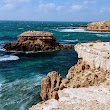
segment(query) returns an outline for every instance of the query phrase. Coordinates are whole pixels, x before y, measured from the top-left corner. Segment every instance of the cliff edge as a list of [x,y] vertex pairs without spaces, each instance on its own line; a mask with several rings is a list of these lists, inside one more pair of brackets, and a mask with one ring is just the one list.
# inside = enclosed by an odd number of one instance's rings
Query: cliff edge
[[[82,43],[75,45],[75,49],[78,54],[79,59],[76,65],[71,67],[69,70],[67,75],[65,79],[62,79],[59,73],[55,72],[51,72],[42,80],[41,87],[41,96],[44,101],[30,108],[30,110],[74,110],[78,109],[79,110],[83,110],[83,108],[87,110],[99,110],[98,107],[101,110],[106,109],[104,110],[109,110],[110,108],[109,104],[110,102],[108,99],[109,98],[110,100],[110,88],[109,90],[110,84],[110,42],[98,42],[100,41],[96,42]],[[109,91],[106,93],[109,94],[104,100],[106,102],[102,103],[103,101],[101,98],[106,96],[105,90]],[[97,96],[96,98],[96,94],[99,94],[98,98]],[[47,105],[47,109],[42,108],[45,107],[46,107]],[[45,100],[49,100],[47,101],[45,103]],[[56,105],[53,107],[54,103]],[[92,86],[94,87],[89,87]],[[92,106],[93,103],[93,108]],[[103,93],[103,97],[102,95]],[[89,96],[90,94],[90,98]]]

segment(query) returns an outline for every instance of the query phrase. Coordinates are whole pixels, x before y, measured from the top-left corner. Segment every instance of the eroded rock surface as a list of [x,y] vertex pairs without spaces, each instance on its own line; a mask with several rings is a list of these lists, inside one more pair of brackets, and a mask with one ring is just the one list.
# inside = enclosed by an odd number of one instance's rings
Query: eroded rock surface
[[82,58],[84,62],[85,61],[87,64],[91,65],[92,68],[101,69],[105,71],[109,71],[110,69],[110,42],[91,42],[89,43],[84,43],[75,45],[75,49],[78,54],[78,58]]
[[6,49],[8,51],[23,52],[30,51],[34,52],[41,51],[52,51],[66,49],[70,49],[75,47],[71,45],[62,45],[56,42],[56,40],[52,33],[48,32],[32,31],[28,31],[26,32],[25,32],[21,34],[18,36],[18,40],[14,42],[8,43],[2,48]]
[[38,104],[33,106],[28,110],[110,110],[110,87],[98,86],[100,87],[92,86],[94,87],[84,88],[68,88],[58,91],[59,99],[59,100],[52,99],[45,102],[38,103]]
[[89,31],[99,31],[106,32],[110,32],[110,19],[109,21],[95,22],[88,24],[86,30]]
[[[47,77],[43,79],[41,89],[41,96],[43,100],[51,99],[53,100],[48,100],[47,102],[44,102],[32,107],[30,110],[34,110],[33,107],[37,108],[35,109],[38,110],[46,110],[44,108],[49,106],[49,110],[93,110],[109,110],[110,108],[110,53],[110,42],[91,42],[89,43],[83,43],[75,45],[75,49],[78,54],[79,59],[80,58],[75,66],[72,66],[69,70],[67,75],[65,79],[61,79],[61,76],[56,72],[50,72],[47,76]],[[97,86],[95,87],[89,87],[91,86]],[[53,106],[55,102],[56,106]],[[54,93],[55,92],[56,95],[53,95]],[[56,96],[58,97],[56,98],[55,96]],[[50,109],[50,105],[51,107],[51,109]],[[54,101],[53,99],[54,97]]]
[[58,75],[60,74],[54,71],[49,73],[48,74],[42,81],[41,84],[41,93],[40,94],[43,100],[54,99],[58,99],[59,98],[58,93],[59,87],[62,79],[60,75]]

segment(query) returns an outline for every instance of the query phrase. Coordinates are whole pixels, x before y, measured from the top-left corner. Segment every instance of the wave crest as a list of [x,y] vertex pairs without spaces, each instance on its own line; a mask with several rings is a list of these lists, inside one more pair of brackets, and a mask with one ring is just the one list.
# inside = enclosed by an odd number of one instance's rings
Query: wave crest
[[5,56],[0,56],[0,62],[7,61],[11,61],[20,59],[18,58],[20,57],[13,55],[3,55]]
[[85,29],[61,29],[60,32],[85,32]]

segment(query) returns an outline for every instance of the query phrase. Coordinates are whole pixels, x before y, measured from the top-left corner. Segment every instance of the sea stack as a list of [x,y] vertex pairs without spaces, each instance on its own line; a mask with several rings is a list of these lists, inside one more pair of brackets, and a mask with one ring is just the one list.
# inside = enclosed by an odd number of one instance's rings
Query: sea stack
[[31,51],[31,52],[46,51],[51,51],[65,49],[73,48],[73,46],[67,45],[62,45],[56,42],[56,38],[52,35],[54,34],[49,32],[35,31],[26,31],[28,32],[24,32],[18,36],[18,40],[14,42],[8,43],[2,48],[6,49],[8,51],[23,52]]
[[98,22],[95,22],[88,24],[86,30],[89,31],[95,31],[106,32],[110,32],[110,20],[106,21]]

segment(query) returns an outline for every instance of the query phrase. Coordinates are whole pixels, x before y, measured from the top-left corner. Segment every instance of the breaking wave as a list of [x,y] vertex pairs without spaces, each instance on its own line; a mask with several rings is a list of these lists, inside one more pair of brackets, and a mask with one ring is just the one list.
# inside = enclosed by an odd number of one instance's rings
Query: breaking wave
[[11,61],[20,59],[18,58],[20,57],[13,55],[3,55],[5,56],[0,56],[0,62],[7,61]]
[[95,34],[99,37],[110,37],[110,34]]
[[77,32],[90,33],[97,33],[101,34],[102,32],[104,34],[105,33],[107,36],[110,32],[104,32],[91,31],[87,31],[83,28],[77,28],[75,29],[56,29],[56,31],[63,32]]
[[85,29],[60,29],[60,32],[86,32]]
[[78,42],[78,39],[74,40],[62,40],[65,42]]

